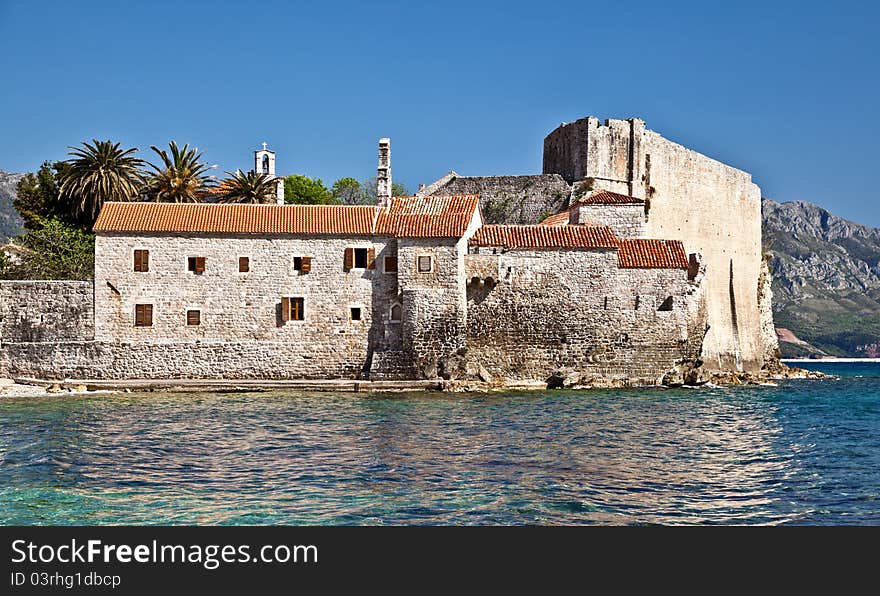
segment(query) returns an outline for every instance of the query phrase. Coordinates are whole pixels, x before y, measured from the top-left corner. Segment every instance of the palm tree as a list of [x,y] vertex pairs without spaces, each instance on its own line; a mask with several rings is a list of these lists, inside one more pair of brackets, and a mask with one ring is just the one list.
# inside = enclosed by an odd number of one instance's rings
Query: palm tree
[[119,143],[115,143],[93,139],[92,143],[83,142],[80,148],[69,147],[72,158],[66,161],[69,166],[61,176],[59,194],[72,202],[76,216],[94,221],[104,202],[109,201],[126,201],[135,200],[139,195],[144,179],[142,168],[144,161],[133,156],[137,148],[122,150]]
[[226,172],[230,177],[222,181],[219,188],[222,192],[220,202],[231,203],[249,203],[253,204],[272,203],[276,202],[276,178],[267,174],[251,171],[244,173],[238,171],[234,173]]
[[159,202],[187,203],[200,201],[202,196],[210,189],[214,182],[212,177],[206,174],[213,167],[200,162],[202,154],[195,148],[190,149],[187,143],[180,149],[174,140],[169,145],[171,156],[165,151],[154,146],[150,148],[162,159],[162,165],[147,164],[154,170],[144,189],[144,194],[150,199]]

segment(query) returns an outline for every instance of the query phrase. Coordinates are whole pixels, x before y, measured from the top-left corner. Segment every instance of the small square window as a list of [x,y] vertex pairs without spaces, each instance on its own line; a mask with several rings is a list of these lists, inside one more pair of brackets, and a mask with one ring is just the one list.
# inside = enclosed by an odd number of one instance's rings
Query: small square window
[[302,257],[296,255],[293,259],[293,266],[294,270],[299,271],[303,270],[302,269]]
[[398,273],[398,260],[396,256],[385,256],[384,259],[384,273]]
[[417,269],[419,273],[431,273],[433,268],[433,260],[432,256],[428,255],[419,255],[417,261]]
[[351,307],[350,312],[350,319],[353,321],[360,321],[362,318],[362,309],[359,307]]
[[305,321],[304,305],[305,306],[303,297],[283,297],[281,300],[281,318],[282,322],[293,321]]
[[187,270],[196,274],[202,274],[205,270],[205,257],[188,257],[187,266]]
[[200,310],[187,310],[187,326],[200,326]]
[[249,272],[249,257],[239,257],[239,272],[244,273]]

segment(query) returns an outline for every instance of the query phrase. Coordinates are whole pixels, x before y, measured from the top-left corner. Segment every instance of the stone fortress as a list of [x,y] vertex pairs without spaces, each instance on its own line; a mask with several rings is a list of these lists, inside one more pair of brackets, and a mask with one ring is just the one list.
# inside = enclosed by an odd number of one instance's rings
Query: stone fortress
[[[777,352],[770,314],[769,279],[762,278],[759,190],[747,174],[668,141],[636,119],[605,121],[589,118],[558,127],[544,141],[544,174],[532,176],[462,177],[453,172],[409,197],[391,197],[391,140],[380,139],[376,206],[284,206],[282,192],[276,205],[106,203],[96,223],[95,282],[0,282],[0,376],[93,379],[472,379],[499,384],[552,379],[567,371],[585,384],[657,384],[680,368],[755,371],[775,362]],[[274,175],[275,155],[265,147],[255,153],[255,169]]]

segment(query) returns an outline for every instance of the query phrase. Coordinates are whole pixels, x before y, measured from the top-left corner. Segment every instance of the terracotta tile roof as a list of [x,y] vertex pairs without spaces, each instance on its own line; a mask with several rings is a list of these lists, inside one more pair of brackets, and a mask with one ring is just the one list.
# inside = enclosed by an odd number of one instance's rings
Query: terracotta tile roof
[[376,224],[376,233],[380,235],[391,235],[401,237],[461,237],[466,231],[475,213],[479,208],[479,195],[447,195],[445,196],[401,197],[393,198],[388,208],[379,211]]
[[567,210],[563,212],[549,216],[540,222],[538,225],[545,226],[553,226],[568,225],[570,220],[570,211]]
[[625,195],[604,190],[596,190],[581,198],[577,202],[578,204],[593,205],[613,205],[636,204],[644,204],[645,200]]
[[622,239],[620,243],[618,255],[618,268],[667,268],[688,269],[688,258],[683,245],[681,241],[675,240],[643,239]]
[[474,246],[491,246],[512,249],[524,249],[585,248],[593,249],[602,248],[616,248],[619,241],[608,226],[551,226],[529,225],[484,225],[476,233],[469,243]]
[[371,206],[210,204],[184,204],[129,202],[105,204],[94,226],[96,232],[118,231],[123,232],[185,232],[208,233],[276,234],[327,234],[372,235],[376,208]]

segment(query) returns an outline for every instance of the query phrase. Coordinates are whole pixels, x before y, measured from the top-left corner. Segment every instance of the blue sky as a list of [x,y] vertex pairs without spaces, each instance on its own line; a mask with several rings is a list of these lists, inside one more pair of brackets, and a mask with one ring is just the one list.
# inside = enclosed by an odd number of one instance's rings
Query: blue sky
[[875,34],[880,9],[868,2],[586,2],[355,2],[164,2],[27,2],[0,0],[0,170],[29,171],[46,159],[64,159],[68,146],[93,138],[110,138],[143,150],[175,140],[197,146],[222,170],[251,167],[252,152],[264,140],[277,152],[279,173],[304,173],[330,182],[341,176],[367,177],[375,174],[377,138],[391,136],[394,176],[412,188],[454,169],[469,176],[540,172],[542,138],[560,123],[588,115],[617,118],[637,116],[662,135],[752,173],[765,195],[780,200],[810,200],[858,222],[880,226],[880,200],[875,179],[880,121],[873,110],[880,104],[880,37]]

